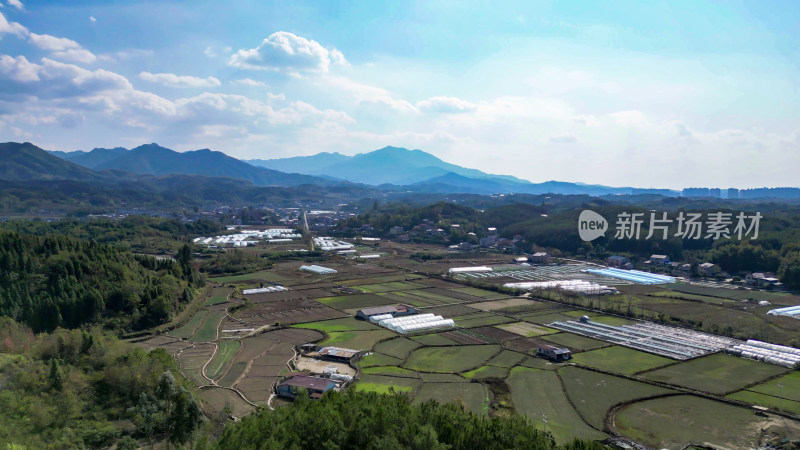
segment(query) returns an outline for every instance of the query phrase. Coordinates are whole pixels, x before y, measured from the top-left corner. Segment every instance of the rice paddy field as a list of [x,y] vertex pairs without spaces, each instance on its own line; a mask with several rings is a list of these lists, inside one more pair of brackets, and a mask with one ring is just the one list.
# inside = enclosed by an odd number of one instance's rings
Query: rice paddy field
[[[422,264],[404,256],[418,251],[414,245],[385,242],[380,265],[340,259],[317,263],[338,270],[337,274],[317,275],[298,271],[299,262],[278,262],[272,270],[214,278],[215,286],[198,311],[166,334],[149,336],[138,341],[144,349],[162,348],[175,355],[182,373],[202,388],[203,407],[211,414],[228,407],[237,418],[256,410],[251,404],[267,405],[274,383],[287,373],[297,345],[309,343],[360,350],[366,355],[356,362],[358,380],[348,388],[364,391],[405,393],[412,402],[454,402],[479,415],[518,413],[527,417],[536,427],[551,433],[560,445],[577,438],[602,440],[615,434],[654,448],[680,448],[685,445],[708,443],[729,448],[757,447],[761,427],[776,435],[800,437],[800,372],[719,353],[682,362],[551,328],[547,324],[588,316],[594,322],[617,326],[635,322],[627,313],[630,308],[640,318],[677,317],[721,331],[762,330],[772,343],[800,335],[800,322],[765,317],[765,309],[743,301],[751,299],[767,300],[777,305],[800,303],[798,296],[685,284],[647,286],[616,284],[623,294],[595,298],[517,297],[496,290],[494,286],[517,279],[576,279],[581,265],[529,267],[516,274],[511,267],[498,276],[454,279],[439,276],[453,266],[505,263],[506,255],[472,255],[460,262],[457,254],[448,253],[448,260]],[[456,327],[404,335],[354,317],[358,309],[403,303],[454,320]],[[538,345],[569,348],[573,359],[557,364],[535,356]],[[291,290],[273,294],[241,296],[241,289],[262,284],[282,284]],[[749,405],[761,405],[788,415],[754,416]],[[721,400],[742,402],[739,407]]]

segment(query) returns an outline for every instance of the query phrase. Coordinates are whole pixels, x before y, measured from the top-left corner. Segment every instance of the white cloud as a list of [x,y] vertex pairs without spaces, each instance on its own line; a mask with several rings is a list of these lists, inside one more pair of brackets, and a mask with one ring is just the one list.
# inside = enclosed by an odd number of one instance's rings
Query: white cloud
[[572,134],[566,133],[556,135],[549,138],[549,143],[561,144],[578,143],[578,138]]
[[18,10],[22,10],[25,8],[24,7],[23,3],[19,0],[7,0],[7,3],[11,6],[12,6],[18,9]]
[[82,47],[76,42],[66,38],[61,38],[44,34],[38,34],[31,32],[29,35],[29,39],[32,44],[41,49],[49,51],[61,51],[69,49],[74,49]]
[[258,47],[250,49],[241,49],[231,56],[228,63],[231,66],[240,68],[282,71],[296,73],[303,71],[328,72],[331,64],[347,64],[343,54],[336,49],[328,50],[316,41],[307,39],[289,32],[282,31],[274,33],[264,40]]
[[139,74],[139,78],[145,81],[161,84],[165,86],[180,88],[193,88],[216,87],[220,86],[221,82],[216,77],[209,77],[204,79],[192,76],[181,76],[169,73],[161,73],[155,74],[144,71]]
[[421,110],[443,113],[461,113],[474,111],[477,107],[477,105],[455,97],[437,96],[417,103],[417,107]]
[[385,105],[396,111],[410,113],[417,113],[418,111],[416,107],[407,101],[395,98],[386,90],[382,88],[357,82],[345,77],[324,76],[317,83],[328,89],[345,94],[351,98],[357,103],[372,103]]
[[241,79],[232,81],[231,80],[231,84],[236,85],[252,87],[270,87],[266,83],[248,78]]
[[218,56],[211,46],[207,46],[204,52],[205,55],[210,58],[214,58]]
[[78,62],[87,64],[95,62],[97,58],[94,54],[87,50],[82,48],[80,49],[71,49],[52,53],[52,57],[68,61]]
[[89,51],[83,48],[76,42],[67,38],[62,38],[44,34],[38,34],[31,32],[28,36],[31,44],[43,50],[51,52],[53,57],[60,59],[77,62],[86,63],[92,63],[97,60],[96,56]]
[[9,22],[1,12],[0,14],[0,35],[5,34],[13,34],[19,37],[25,37],[28,33],[27,28],[18,23],[14,22]]
[[[31,63],[23,56],[13,57],[6,55],[0,55],[0,73],[3,79],[10,80],[21,83],[26,83],[35,82],[40,80],[36,65]],[[0,86],[6,84],[0,82]]]

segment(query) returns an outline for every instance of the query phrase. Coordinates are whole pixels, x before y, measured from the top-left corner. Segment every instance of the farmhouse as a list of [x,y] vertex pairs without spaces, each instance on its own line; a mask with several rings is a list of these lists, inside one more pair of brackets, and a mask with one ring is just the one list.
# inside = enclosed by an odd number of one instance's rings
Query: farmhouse
[[717,273],[721,271],[720,267],[717,265],[709,262],[698,265],[698,271],[701,275],[709,277],[716,275]]
[[539,264],[543,264],[550,263],[550,255],[546,252],[536,252],[531,256],[530,261],[533,263]]
[[356,317],[363,320],[369,320],[372,316],[386,315],[390,315],[393,317],[399,317],[418,313],[418,310],[410,306],[402,304],[394,305],[370,308],[367,308],[357,311]]
[[357,357],[360,353],[360,351],[350,349],[334,347],[322,347],[315,351],[307,353],[306,356],[314,358],[348,364],[353,359]]
[[559,362],[566,361],[571,359],[571,353],[569,349],[565,348],[561,348],[544,344],[540,344],[537,349],[537,356],[539,356],[547,358],[554,362]]
[[634,267],[630,261],[627,257],[617,255],[613,255],[607,258],[606,263],[609,267],[621,268],[628,269]]
[[333,380],[308,375],[307,373],[299,372],[288,373],[287,377],[276,386],[276,395],[290,399],[295,399],[301,388],[306,389],[310,398],[320,398],[326,392],[337,387],[337,385]]
[[653,264],[658,264],[665,265],[670,263],[670,258],[666,255],[653,254],[650,258],[650,262]]

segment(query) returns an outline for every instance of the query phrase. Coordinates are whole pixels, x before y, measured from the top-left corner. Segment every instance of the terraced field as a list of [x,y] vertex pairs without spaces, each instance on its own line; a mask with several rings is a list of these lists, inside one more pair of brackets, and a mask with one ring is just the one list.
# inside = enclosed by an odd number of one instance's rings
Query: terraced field
[[[337,275],[316,276],[297,271],[298,263],[278,262],[274,270],[214,279],[241,287],[276,281],[292,289],[288,292],[242,297],[229,287],[216,287],[199,311],[167,335],[151,336],[138,341],[145,349],[162,348],[175,355],[182,373],[199,385],[212,385],[202,372],[219,384],[202,389],[204,408],[212,414],[228,408],[238,417],[254,410],[250,402],[265,406],[274,383],[290,370],[286,362],[294,356],[294,346],[310,342],[365,351],[366,355],[357,363],[360,378],[351,388],[365,391],[406,393],[413,402],[455,402],[480,415],[509,414],[513,409],[526,416],[536,427],[549,431],[561,445],[575,438],[604,439],[609,428],[640,443],[656,447],[676,448],[688,442],[708,442],[733,448],[748,447],[757,427],[780,430],[797,428],[797,420],[755,417],[749,410],[713,401],[721,396],[800,415],[800,372],[721,354],[681,362],[549,328],[547,324],[588,315],[595,322],[616,325],[631,323],[629,319],[549,301],[514,297],[488,290],[406,272],[405,267],[440,267],[411,264],[387,251],[380,266],[336,259]],[[632,307],[662,311],[704,307],[703,314],[715,314],[740,293],[724,296],[712,288],[677,285],[673,287],[621,286],[626,294],[594,300],[603,304],[624,303],[630,295]],[[403,303],[455,320],[457,327],[432,333],[403,335],[353,317],[358,309]],[[558,365],[534,356],[540,343],[571,348],[574,360]],[[709,399],[680,393],[682,387],[702,391]],[[705,433],[685,432],[692,427],[704,427]],[[793,297],[765,295],[775,302]]]

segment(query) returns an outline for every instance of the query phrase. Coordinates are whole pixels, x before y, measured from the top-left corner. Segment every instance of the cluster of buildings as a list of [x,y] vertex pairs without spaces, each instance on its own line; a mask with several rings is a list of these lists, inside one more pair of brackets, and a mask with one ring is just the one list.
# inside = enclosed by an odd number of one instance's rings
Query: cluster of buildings
[[[236,248],[241,247],[254,246],[257,242],[265,241],[269,243],[290,242],[301,238],[303,236],[294,229],[284,228],[272,228],[263,230],[240,230],[236,233],[211,237],[198,237],[193,240],[194,244],[203,246],[214,247],[231,247]],[[228,231],[234,231],[235,227],[230,227]]]
[[[688,277],[694,275],[692,264],[672,261],[667,255],[654,254],[642,264],[654,271],[666,273],[676,276]],[[783,286],[774,272],[749,272],[745,271],[734,275],[743,281],[745,285],[757,288],[777,288]],[[717,264],[710,262],[703,262],[696,265],[696,275],[708,278],[726,279],[734,276],[726,272]],[[631,270],[635,267],[628,257],[613,255],[606,259],[606,265],[611,268]]]
[[779,198],[785,198],[789,199],[800,198],[800,188],[782,187],[784,188],[766,188],[744,189],[730,188],[726,189],[714,188],[687,188],[682,190],[682,197],[688,197],[721,198],[734,199]]
[[314,237],[313,239],[314,247],[322,251],[339,251],[352,250],[354,247],[354,245],[350,243],[330,237]]
[[[282,380],[275,385],[275,393],[279,396],[293,401],[303,390],[313,399],[317,399],[323,396],[329,390],[341,390],[354,381],[355,370],[352,365],[362,356],[363,351],[334,347],[320,347],[315,344],[304,344],[297,348],[297,357],[291,361],[295,368],[303,368],[303,371],[296,371],[286,374]],[[312,364],[307,364],[308,360]]]

